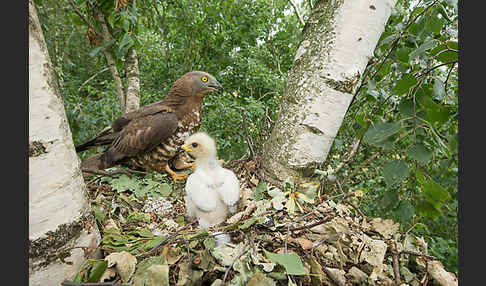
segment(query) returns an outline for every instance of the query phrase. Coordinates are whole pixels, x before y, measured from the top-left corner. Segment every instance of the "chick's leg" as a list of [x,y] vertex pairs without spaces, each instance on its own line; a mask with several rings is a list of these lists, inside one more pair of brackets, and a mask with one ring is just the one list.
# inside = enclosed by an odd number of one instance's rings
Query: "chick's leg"
[[166,172],[171,176],[175,184],[178,181],[183,181],[187,179],[188,175],[189,174],[182,174],[174,172],[172,169],[171,170],[168,164],[167,164],[165,168]]

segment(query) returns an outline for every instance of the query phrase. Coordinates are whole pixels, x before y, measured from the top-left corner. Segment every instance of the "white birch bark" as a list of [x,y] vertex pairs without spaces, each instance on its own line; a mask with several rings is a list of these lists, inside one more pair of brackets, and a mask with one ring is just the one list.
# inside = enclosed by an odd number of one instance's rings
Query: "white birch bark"
[[[66,250],[75,246],[98,246],[100,236],[89,207],[84,183],[79,166],[79,160],[75,152],[71,134],[45,42],[33,2],[29,0],[29,243],[29,285],[59,285],[64,279],[72,279],[84,259],[84,253],[82,249]],[[67,251],[71,255],[64,259],[73,263],[70,265],[62,262],[56,256],[62,251]],[[90,224],[92,225],[87,232],[85,227]]]
[[288,76],[286,90],[281,102],[278,117],[269,139],[265,145],[263,164],[266,175],[276,181],[294,180],[312,175],[312,170],[324,162],[350,103],[357,85],[383,31],[396,0],[322,0],[315,3],[309,18],[303,30],[303,37],[295,56],[294,65]]
[[135,48],[131,47],[128,51],[126,58],[125,68],[127,76],[127,89],[125,94],[126,98],[125,110],[124,111],[125,113],[133,111],[138,109],[140,105],[140,91],[139,72],[137,54]]

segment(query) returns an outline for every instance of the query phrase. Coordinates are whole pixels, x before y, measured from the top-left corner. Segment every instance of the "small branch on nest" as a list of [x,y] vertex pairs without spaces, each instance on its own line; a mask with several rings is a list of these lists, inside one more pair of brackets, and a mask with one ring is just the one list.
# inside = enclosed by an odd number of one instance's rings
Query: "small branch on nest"
[[287,253],[288,251],[287,244],[288,246],[288,241],[290,230],[290,225],[293,223],[289,223],[287,226],[287,230],[284,246],[284,253]]
[[184,239],[184,237],[182,237],[182,241],[183,240],[186,247],[188,259],[188,271],[189,281],[193,282],[192,275],[193,274],[192,267],[192,256],[190,252],[189,244],[188,244],[187,240]]
[[437,259],[433,256],[423,254],[416,252],[405,250],[404,250],[397,254],[399,254],[399,255],[403,254],[407,254],[416,256],[420,256],[430,259],[434,260]]
[[79,282],[81,283],[69,281],[66,280],[62,282],[61,285],[68,286],[130,286],[130,284],[118,284],[114,282],[107,282],[97,283],[93,283]]
[[396,285],[400,285],[401,283],[401,279],[399,269],[399,265],[398,256],[399,254],[397,250],[396,243],[395,241],[391,241],[391,252],[393,256],[393,267]]
[[322,266],[322,269],[326,274],[336,285],[341,286],[345,286],[345,284],[341,283],[341,281],[336,278],[327,268],[328,267]]
[[130,171],[125,170],[121,169],[112,171],[110,172],[102,170],[93,169],[89,168],[82,168],[82,172],[100,175],[113,177],[113,176],[121,174],[124,174],[130,177],[133,175]]
[[136,255],[137,257],[140,256],[146,256],[151,254],[158,250],[161,247],[170,241],[174,238],[181,234],[182,231],[188,228],[192,225],[196,223],[196,221],[186,224],[186,225],[176,232],[170,235],[162,241],[156,246],[147,252]]

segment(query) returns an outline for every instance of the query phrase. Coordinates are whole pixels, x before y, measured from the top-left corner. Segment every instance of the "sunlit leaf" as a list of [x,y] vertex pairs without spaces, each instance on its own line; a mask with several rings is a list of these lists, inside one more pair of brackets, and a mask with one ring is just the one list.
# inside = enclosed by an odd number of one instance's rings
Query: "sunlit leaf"
[[291,275],[305,275],[306,271],[299,256],[297,254],[293,253],[283,253],[277,254],[264,250],[266,256],[271,262],[279,264],[283,266],[288,274]]

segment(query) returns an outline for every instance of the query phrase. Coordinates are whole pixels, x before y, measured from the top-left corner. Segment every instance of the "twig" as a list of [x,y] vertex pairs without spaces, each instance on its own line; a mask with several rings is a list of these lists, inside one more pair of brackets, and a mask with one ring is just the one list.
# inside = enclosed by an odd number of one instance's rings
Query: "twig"
[[188,259],[188,272],[189,279],[192,283],[193,282],[192,279],[192,254],[191,256],[189,245],[186,239],[185,240],[183,236],[182,239],[183,240],[186,247]]
[[391,252],[393,256],[393,267],[396,285],[400,285],[401,283],[401,279],[399,269],[399,265],[398,256],[399,254],[397,250],[396,243],[395,241],[391,241]]
[[62,282],[61,285],[68,286],[130,286],[130,284],[118,284],[114,282],[107,282],[93,283],[83,282],[77,283],[79,282],[68,281],[66,280]]
[[444,91],[447,96],[447,87],[449,78],[454,67],[456,63],[453,63],[450,68],[447,75],[446,79],[444,83]]
[[430,259],[434,260],[437,259],[433,256],[428,255],[406,250],[404,250],[400,252],[399,255],[403,254],[407,254],[411,255],[420,256]]
[[455,64],[459,61],[455,60],[453,61],[451,61],[440,64],[433,67],[418,75],[417,77],[423,77],[423,76],[428,74],[432,71],[442,66],[443,66],[451,64]]
[[79,93],[83,86],[87,84],[87,83],[98,75],[105,71],[109,70],[109,67],[107,67],[105,68],[100,71],[96,73],[85,81],[85,82],[82,83],[78,89],[77,93],[78,92]]
[[341,281],[336,278],[327,268],[328,267],[322,266],[322,269],[326,274],[336,285],[341,286],[345,286],[345,284],[341,283]]
[[133,174],[126,170],[121,169],[112,171],[110,172],[96,169],[86,168],[82,168],[82,172],[90,173],[92,174],[96,174],[100,175],[113,177],[114,175],[123,174],[127,175],[127,176],[131,177]]
[[181,234],[180,232],[188,228],[192,225],[196,223],[196,221],[186,224],[186,225],[176,232],[170,235],[162,241],[157,245],[147,252],[136,255],[137,256],[146,256],[151,254],[158,250],[160,247],[164,245],[169,241]]
[[296,5],[293,1],[294,0],[289,0],[289,1],[293,8],[300,22],[304,27],[305,23],[301,14]]
[[299,230],[308,229],[314,227],[318,225],[320,225],[329,221],[330,219],[326,217],[314,223],[298,227],[290,228],[288,228],[288,231],[295,231]]
[[290,225],[293,223],[289,223],[287,226],[287,230],[286,237],[284,245],[284,253],[287,253],[288,251],[287,244],[288,246],[288,241],[290,230]]

